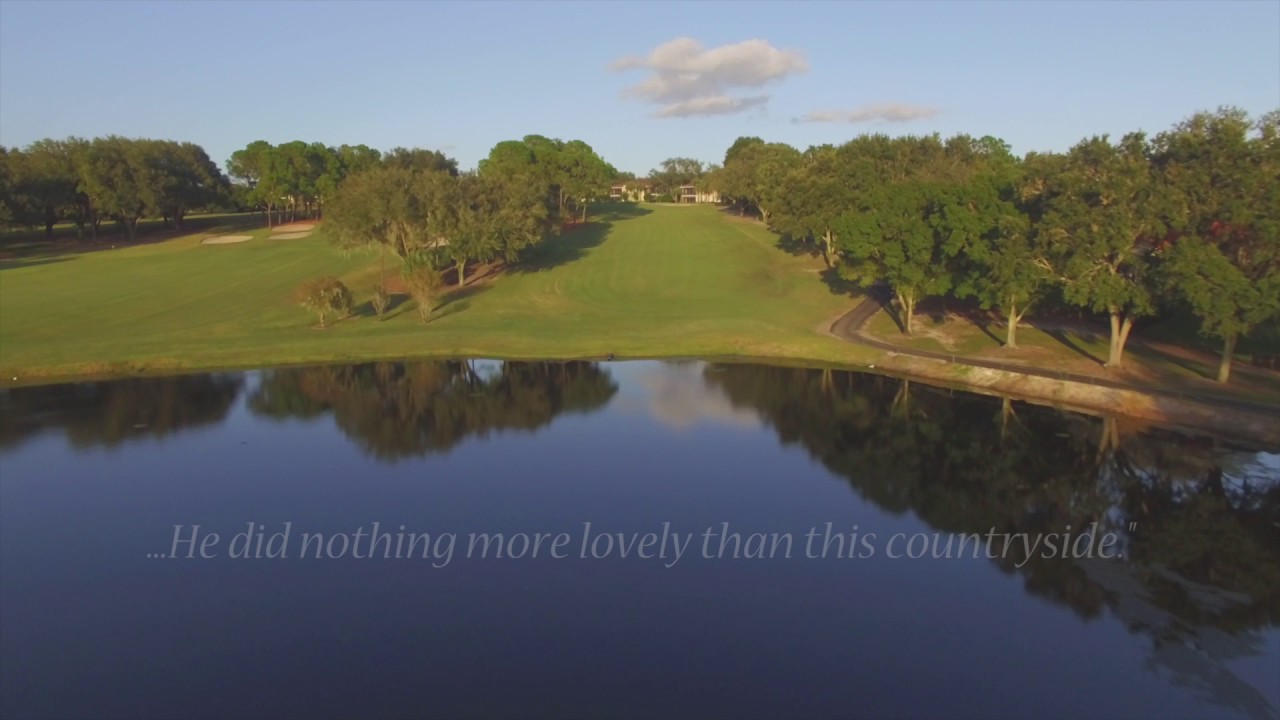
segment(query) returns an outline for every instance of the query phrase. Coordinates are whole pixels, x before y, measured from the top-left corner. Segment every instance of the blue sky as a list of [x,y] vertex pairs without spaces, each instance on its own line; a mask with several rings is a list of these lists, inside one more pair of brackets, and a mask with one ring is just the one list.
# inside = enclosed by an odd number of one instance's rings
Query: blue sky
[[376,3],[14,2],[0,2],[0,145],[19,146],[43,137],[121,135],[197,141],[220,163],[253,139],[439,148],[470,168],[497,142],[530,134],[585,140],[618,168],[643,174],[669,156],[718,161],[735,137],[752,134],[802,147],[843,141],[862,132],[996,135],[1018,151],[1062,150],[1089,134],[1163,130],[1199,109],[1235,104],[1256,115],[1280,107],[1280,2],[1142,3],[754,3],[736,2]]

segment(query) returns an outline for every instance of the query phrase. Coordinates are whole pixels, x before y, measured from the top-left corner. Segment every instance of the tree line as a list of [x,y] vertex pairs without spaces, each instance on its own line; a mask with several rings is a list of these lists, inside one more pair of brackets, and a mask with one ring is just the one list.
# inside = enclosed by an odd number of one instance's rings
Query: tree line
[[586,221],[590,201],[607,194],[609,184],[618,173],[582,140],[564,141],[531,134],[525,138],[497,143],[475,171],[457,172],[456,164],[408,163],[389,162],[345,180],[329,202],[325,221],[338,245],[347,249],[373,247],[400,260],[408,273],[432,273],[451,267],[456,270],[458,285],[465,284],[468,264],[496,260],[516,263],[524,253],[560,230],[565,223]]
[[384,153],[364,145],[328,147],[322,144],[296,141],[275,145],[259,140],[232,154],[225,175],[199,145],[188,142],[108,136],[90,140],[73,137],[62,140],[44,139],[22,148],[0,148],[0,227],[42,227],[50,238],[56,224],[73,223],[79,238],[95,239],[104,219],[118,222],[133,240],[140,219],[161,218],[165,224],[181,227],[187,214],[200,210],[261,210],[269,227],[284,219],[319,218],[323,207],[346,178],[376,168],[391,167],[415,171],[436,170],[458,175],[457,161],[437,151],[399,147]]
[[301,217],[317,219],[322,216],[324,205],[337,193],[339,186],[349,177],[380,168],[394,168],[416,171],[438,171],[458,175],[457,161],[436,150],[397,147],[385,153],[362,144],[331,147],[321,143],[296,141],[274,145],[260,139],[233,153],[227,164],[228,172],[235,181],[241,206],[263,210],[269,228],[276,222],[294,221]]
[[187,142],[107,136],[90,140],[74,137],[63,140],[44,139],[18,150],[0,147],[0,226],[42,227],[50,238],[57,223],[73,222],[79,238],[96,238],[103,220],[112,219],[125,228],[130,239],[134,239],[140,219],[154,216],[181,227],[184,217],[194,210],[225,204],[231,191],[227,179],[200,146]]
[[751,210],[786,239],[822,256],[839,277],[867,286],[881,282],[893,287],[907,334],[918,302],[931,297],[971,298],[1006,318],[1006,347],[1016,347],[1016,330],[1027,313],[1063,305],[1106,316],[1110,326],[1109,367],[1119,367],[1134,322],[1177,306],[1188,307],[1200,321],[1202,333],[1223,343],[1218,381],[1227,381],[1237,339],[1280,317],[1280,110],[1253,120],[1242,109],[1226,108],[1197,114],[1153,138],[1135,131],[1114,142],[1105,135],[1086,138],[1064,153],[1032,153],[1019,159],[997,138],[860,136],[842,145],[815,146],[804,151],[752,137],[737,139],[709,181],[741,211]]

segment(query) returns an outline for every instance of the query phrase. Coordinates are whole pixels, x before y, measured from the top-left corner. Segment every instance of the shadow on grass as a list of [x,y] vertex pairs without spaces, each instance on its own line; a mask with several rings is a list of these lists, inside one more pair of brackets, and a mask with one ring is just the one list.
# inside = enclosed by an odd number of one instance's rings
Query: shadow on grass
[[822,256],[817,244],[809,242],[802,238],[796,238],[788,234],[782,234],[777,241],[776,246],[785,252],[794,256],[817,258],[823,257]]
[[1182,369],[1195,377],[1203,379],[1216,379],[1216,366],[1199,362],[1171,353],[1166,353],[1139,340],[1127,342],[1125,352],[1143,361],[1146,366],[1158,374],[1162,380],[1167,381],[1186,380],[1185,376],[1170,371],[1166,366],[1171,365]]
[[506,272],[525,274],[546,271],[576,261],[587,255],[590,250],[602,244],[612,226],[611,222],[596,219],[570,228],[561,234],[532,249],[521,261],[507,267]]
[[999,347],[1005,347],[1005,338],[1000,337],[991,329],[994,324],[1004,330],[1008,330],[1004,320],[995,318],[991,312],[974,307],[958,310],[957,314],[963,317],[976,327]]
[[431,320],[441,319],[464,311],[470,307],[470,300],[452,301],[434,311]]
[[7,234],[0,242],[0,269],[29,266],[30,262],[20,263],[14,262],[19,260],[57,258],[92,252],[153,244],[197,233],[223,234],[263,227],[267,223],[260,212],[190,217],[185,219],[181,227],[163,224],[160,220],[146,220],[139,224],[136,239],[130,241],[124,228],[115,224],[106,224],[98,231],[96,239],[90,239],[86,230],[84,239],[79,238],[74,228],[58,227],[52,238],[46,238],[42,230]]
[[74,257],[56,256],[48,257],[30,257],[0,258],[0,271],[4,270],[38,266],[64,262],[75,259]]
[[592,205],[588,207],[587,220],[588,225],[597,222],[603,222],[607,223],[644,216],[652,213],[653,211],[636,203],[602,203],[598,205]]
[[897,303],[891,301],[885,303],[881,308],[891,319],[897,327],[901,334],[906,334],[906,328],[900,307]]
[[857,282],[841,277],[837,269],[833,267],[828,267],[819,272],[819,277],[832,294],[847,297],[858,297],[866,293],[863,287]]
[[444,296],[443,300],[437,308],[437,311],[459,303],[469,306],[469,302],[464,302],[469,298],[473,297],[488,290],[490,286],[486,284],[471,284],[460,288],[454,288]]
[[[409,300],[409,296],[404,293],[392,293],[390,297],[389,303],[383,314],[383,320],[387,319],[393,316],[393,312]],[[373,307],[372,300],[363,303],[357,306],[352,314],[358,317],[376,317],[377,313]]]
[[1094,355],[1088,350],[1075,342],[1072,335],[1077,334],[1083,337],[1096,337],[1094,333],[1087,330],[1070,330],[1054,324],[1040,324],[1035,321],[1027,321],[1026,324],[1037,329],[1056,340],[1069,349],[1100,366],[1105,365],[1105,360]]

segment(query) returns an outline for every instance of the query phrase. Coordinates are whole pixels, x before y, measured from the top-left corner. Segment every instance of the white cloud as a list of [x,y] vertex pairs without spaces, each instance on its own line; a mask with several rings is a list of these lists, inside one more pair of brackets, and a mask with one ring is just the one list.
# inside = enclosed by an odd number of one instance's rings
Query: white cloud
[[664,106],[656,113],[656,117],[685,117],[703,115],[716,115],[737,113],[767,103],[769,96],[735,97],[724,95],[711,96],[694,98],[673,103]]
[[614,71],[647,70],[652,73],[639,83],[627,89],[627,94],[659,105],[656,117],[680,117],[737,113],[767,103],[769,95],[734,96],[731,91],[746,88],[758,88],[784,79],[789,75],[808,71],[808,64],[801,53],[791,50],[779,50],[760,38],[708,49],[692,38],[677,38],[660,45],[645,57],[629,56],[614,61],[610,66]]
[[889,123],[906,122],[933,117],[939,113],[938,108],[901,103],[881,103],[861,106],[852,110],[834,110],[814,111],[795,119],[796,122],[822,122],[865,123],[880,122]]

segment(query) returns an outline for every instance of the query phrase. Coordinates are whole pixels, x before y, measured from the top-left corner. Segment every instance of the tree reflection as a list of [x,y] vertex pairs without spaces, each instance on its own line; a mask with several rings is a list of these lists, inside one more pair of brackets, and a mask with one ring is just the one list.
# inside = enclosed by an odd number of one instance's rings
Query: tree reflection
[[472,361],[426,361],[405,363],[376,363],[274,370],[265,373],[261,383],[248,400],[253,413],[273,419],[312,418],[331,413],[338,427],[369,455],[388,460],[446,451],[468,437],[486,437],[493,431],[538,429],[562,413],[589,412],[603,407],[617,391],[617,384],[597,364],[584,362],[554,363],[505,362],[492,375],[481,375]]
[[190,375],[0,389],[0,447],[14,446],[39,433],[51,429],[62,429],[72,447],[114,446],[131,439],[147,437],[160,438],[181,430],[218,423],[223,420],[242,388],[243,380],[239,375],[196,374]]
[[789,444],[800,444],[866,499],[893,513],[912,512],[938,531],[958,533],[1042,533],[1097,524],[1123,536],[1127,561],[1073,561],[1013,555],[995,561],[1006,572],[1022,574],[1027,591],[1065,605],[1087,619],[1106,610],[1152,642],[1150,664],[1212,700],[1253,716],[1268,717],[1275,711],[1262,694],[1232,674],[1225,662],[1263,652],[1262,638],[1254,632],[1275,626],[1280,618],[1280,477],[1256,462],[1255,454],[1210,440],[1128,426],[1121,418],[1102,419],[871,375],[742,365],[714,365],[707,368],[705,382],[722,390],[737,406],[754,410]]

